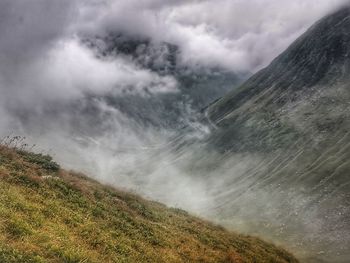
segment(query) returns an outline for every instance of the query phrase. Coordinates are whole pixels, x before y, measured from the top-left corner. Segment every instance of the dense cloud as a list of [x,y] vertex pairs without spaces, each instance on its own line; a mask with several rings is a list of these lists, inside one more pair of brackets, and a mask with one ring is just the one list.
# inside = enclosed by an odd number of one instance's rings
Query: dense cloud
[[181,47],[183,62],[187,64],[195,64],[224,67],[231,70],[240,71],[254,71],[265,66],[313,23],[320,18],[346,2],[345,0],[297,1],[256,0],[246,1],[239,0],[197,1],[151,1],[121,0],[119,1],[106,1],[104,5],[90,8],[86,7],[82,13],[88,23],[84,23],[84,31],[92,34],[115,31],[125,32],[132,35],[140,35],[148,37],[156,41],[166,41],[177,44]]
[[[10,113],[2,115],[2,122],[13,118],[8,116],[13,109],[37,113],[44,107],[53,103],[62,103],[79,99],[88,94],[97,95],[125,93],[137,93],[142,95],[145,91],[153,93],[176,92],[176,81],[170,77],[160,76],[145,69],[140,68],[129,60],[121,57],[100,59],[96,56],[94,52],[83,45],[77,36],[77,25],[81,25],[82,21],[79,15],[80,9],[86,5],[90,6],[93,2],[81,1],[45,1],[39,0],[17,1],[6,1],[0,1],[0,31],[1,35],[0,44],[0,88],[1,92],[0,103],[1,111]],[[8,125],[3,124],[0,129],[6,129]]]
[[56,49],[66,49],[66,42],[70,43],[79,35],[104,35],[111,32],[121,32],[128,35],[148,37],[154,41],[166,41],[180,45],[183,63],[210,66],[219,66],[236,71],[254,71],[266,65],[279,53],[283,50],[315,21],[347,1],[343,0],[327,1],[282,1],[270,0],[260,1],[256,0],[246,1],[237,0],[199,1],[193,0],[189,1],[179,0],[168,1],[152,0],[135,0],[101,1],[87,0],[61,1],[30,0],[26,1],[16,0],[2,0],[0,4],[0,29],[1,35],[0,44],[1,72],[2,78],[8,79],[14,72],[30,65],[33,61],[42,60],[48,53],[59,52],[63,55],[68,55]]
[[217,66],[238,72],[254,71],[266,65],[308,27],[312,23],[347,1],[340,0],[332,1],[278,1],[274,0],[258,1],[223,0],[213,1],[177,0],[171,1],[149,0],[120,0],[116,1],[72,0],[55,0],[51,1],[39,0],[2,0],[0,4],[0,87],[2,95],[0,99],[2,111],[7,111],[8,106],[20,105],[23,109],[37,108],[46,103],[79,99],[87,93],[101,95],[111,92],[124,92],[141,93],[145,91],[158,92],[176,92],[176,81],[170,77],[160,76],[153,72],[140,68],[127,58],[123,57],[99,59],[93,52],[81,44],[79,37],[94,36],[104,36],[112,32],[123,33],[127,35],[146,37],[155,42],[166,41],[180,46],[181,62],[188,65],[208,66],[213,67]]

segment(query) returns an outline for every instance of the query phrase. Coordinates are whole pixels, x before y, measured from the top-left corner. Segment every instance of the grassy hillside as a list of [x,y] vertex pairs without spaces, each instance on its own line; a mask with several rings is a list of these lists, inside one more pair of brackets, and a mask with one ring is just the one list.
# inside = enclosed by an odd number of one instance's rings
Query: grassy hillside
[[139,262],[298,262],[295,258],[285,251],[255,238],[230,233],[222,228],[196,218],[181,210],[167,207],[161,204],[144,200],[139,197],[100,184],[79,174],[62,170],[50,157],[0,146],[0,262]]

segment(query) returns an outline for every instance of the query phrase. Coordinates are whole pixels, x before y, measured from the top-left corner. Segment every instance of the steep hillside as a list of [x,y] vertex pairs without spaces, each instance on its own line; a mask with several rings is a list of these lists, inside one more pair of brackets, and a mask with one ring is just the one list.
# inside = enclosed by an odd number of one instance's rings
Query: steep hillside
[[8,263],[29,262],[248,262],[298,262],[295,258],[285,251],[256,238],[229,233],[222,228],[196,218],[181,210],[173,208],[168,208],[161,204],[144,200],[137,196],[102,185],[79,174],[62,170],[50,157],[0,146],[0,262]]
[[[267,67],[252,77],[240,87],[236,89],[210,107],[208,111],[209,118],[219,126],[225,127],[225,131],[238,123],[245,128],[243,136],[250,139],[256,147],[256,139],[267,141],[263,136],[269,136],[275,144],[262,145],[264,150],[283,146],[295,138],[303,136],[306,140],[322,133],[332,133],[339,130],[340,126],[344,128],[348,128],[347,118],[350,114],[348,110],[350,77],[350,13],[349,8],[345,8],[319,21]],[[237,136],[231,136],[223,140],[227,148],[230,148],[229,141],[237,141]],[[283,134],[278,134],[281,130]]]
[[[212,131],[201,151],[199,166],[215,184],[217,190],[211,190],[217,205],[213,208],[215,216],[234,225],[241,222],[250,222],[247,232],[253,230],[264,235],[268,234],[284,243],[296,244],[295,251],[305,250],[306,257],[310,255],[333,262],[346,262],[350,257],[350,126],[350,9],[345,7],[319,21],[268,66],[259,72],[238,88],[211,105],[206,112]],[[243,204],[251,209],[241,209]]]

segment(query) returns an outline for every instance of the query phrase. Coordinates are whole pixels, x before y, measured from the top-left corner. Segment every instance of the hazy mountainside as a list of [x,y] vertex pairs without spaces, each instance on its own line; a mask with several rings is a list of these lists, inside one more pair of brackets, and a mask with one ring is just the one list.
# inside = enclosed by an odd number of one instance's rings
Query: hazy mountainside
[[79,174],[62,170],[49,156],[9,148],[0,145],[0,262],[6,263],[53,262],[213,262],[279,262],[284,263],[298,262],[295,258],[285,251],[256,238],[230,233],[222,228],[196,218],[179,209],[169,208],[159,203],[144,200],[134,195],[102,185]]
[[[7,105],[7,109],[20,124],[2,135],[7,135],[15,130],[22,135],[31,136],[32,142],[53,148],[60,155],[61,147],[51,143],[61,138],[63,144],[69,139],[78,145],[74,148],[97,146],[102,148],[102,144],[114,147],[112,151],[140,148],[148,144],[155,145],[161,141],[167,141],[170,133],[172,135],[181,128],[195,123],[199,112],[210,102],[224,95],[246,77],[247,73],[235,73],[219,68],[209,68],[205,66],[197,65],[185,66],[179,62],[181,50],[177,46],[167,43],[155,43],[144,38],[122,35],[116,33],[101,37],[92,36],[86,37],[80,36],[79,41],[88,56],[93,56],[94,63],[102,62],[109,65],[114,65],[111,72],[106,72],[106,80],[101,79],[101,86],[108,86],[104,91],[97,82],[96,90],[101,88],[101,92],[89,92],[90,87],[77,99],[73,98],[67,101],[53,100],[48,103],[29,108],[21,104],[14,103]],[[114,75],[121,79],[120,83],[109,84],[107,79]],[[61,161],[67,163],[69,159],[62,157]],[[88,88],[90,83],[84,83]],[[96,83],[91,83],[92,88]]]
[[[52,149],[58,159],[68,167],[82,169],[90,175],[111,182],[118,178],[119,184],[133,189],[139,187],[138,181],[154,176],[143,172],[135,175],[135,167],[150,156],[149,151],[161,145],[167,144],[170,138],[182,127],[196,125],[197,116],[201,109],[214,100],[231,90],[244,74],[237,74],[218,68],[210,68],[199,65],[184,66],[178,61],[181,50],[175,46],[167,43],[154,43],[149,40],[115,34],[98,38],[94,36],[85,37],[80,36],[75,45],[68,45],[69,56],[64,60],[72,59],[71,72],[67,72],[69,84],[77,75],[84,80],[66,89],[68,91],[83,88],[79,96],[67,99],[45,99],[35,107],[20,103],[7,103],[6,110],[11,116],[11,123],[4,128],[1,135],[5,136],[13,132],[17,135],[26,136],[30,142],[34,143],[47,150]],[[148,183],[153,188],[149,193],[163,190],[156,187],[156,183]],[[148,166],[158,166],[158,160],[155,162],[147,161]],[[89,82],[84,81],[86,72],[91,75]],[[66,152],[64,145],[70,145],[70,150]],[[66,86],[66,82],[62,79],[62,88]],[[101,75],[96,83],[93,80]],[[122,171],[116,176],[116,171]],[[123,176],[123,183],[119,181]],[[58,62],[60,66],[65,63]]]
[[165,128],[178,128],[187,125],[195,116],[199,111],[211,102],[224,95],[235,86],[239,84],[249,74],[245,73],[235,73],[219,68],[211,68],[198,65],[184,65],[180,60],[181,50],[175,45],[168,43],[158,43],[154,42],[149,39],[138,36],[130,36],[126,34],[112,33],[105,37],[92,37],[88,38],[83,41],[86,45],[95,50],[97,56],[106,57],[120,56],[132,61],[141,68],[145,69],[160,75],[172,78],[176,81],[178,91],[173,93],[153,94],[146,89],[144,95],[128,93],[127,88],[124,94],[116,96],[112,94],[108,95],[105,99],[107,103],[139,122],[148,125]]
[[294,246],[295,251],[333,262],[347,262],[350,257],[350,133],[350,8],[344,8],[339,11],[319,21],[268,66],[256,74],[238,88],[211,105],[206,112],[212,131],[206,142],[198,151],[198,166],[191,164],[191,170],[205,172],[209,180],[208,188],[215,201],[213,209],[214,218],[221,218],[225,223],[235,225],[239,224],[249,232],[256,232]]

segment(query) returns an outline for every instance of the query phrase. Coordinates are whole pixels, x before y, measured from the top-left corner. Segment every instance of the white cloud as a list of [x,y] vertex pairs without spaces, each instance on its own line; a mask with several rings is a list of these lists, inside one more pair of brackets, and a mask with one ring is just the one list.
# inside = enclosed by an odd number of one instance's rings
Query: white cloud
[[74,98],[81,93],[88,92],[92,94],[102,95],[108,93],[117,94],[123,92],[127,87],[129,92],[143,94],[146,88],[151,92],[172,92],[176,91],[176,81],[169,77],[162,77],[148,70],[139,68],[130,61],[119,57],[114,59],[110,58],[102,59],[95,56],[91,50],[83,46],[76,40],[71,40],[63,43],[58,48],[51,51],[45,60],[39,60],[38,72],[43,72],[44,78],[39,86],[45,87],[49,82],[57,92],[58,97],[60,93],[69,98]]
[[187,63],[220,66],[236,71],[255,70],[265,66],[313,23],[345,2],[345,0],[315,0],[305,1],[255,0],[245,1],[241,0],[191,1],[151,1],[120,0],[118,1],[105,1],[105,5],[92,8],[85,8],[84,16],[98,18],[88,25],[84,24],[84,32],[90,31],[94,32],[113,31],[122,31],[130,34],[147,36],[157,41],[167,41],[178,44],[182,50],[183,61]]
[[117,95],[123,93],[142,94],[148,93],[171,92],[177,92],[176,80],[168,76],[162,77],[148,70],[139,68],[124,58],[106,59],[97,58],[92,51],[86,47],[81,45],[77,39],[65,40],[59,43],[47,53],[45,53],[30,62],[23,65],[19,65],[15,73],[7,76],[1,86],[4,96],[8,95],[11,104],[20,102],[20,106],[28,106],[49,101],[56,101],[62,102],[81,98],[86,94],[98,95],[111,94]]

